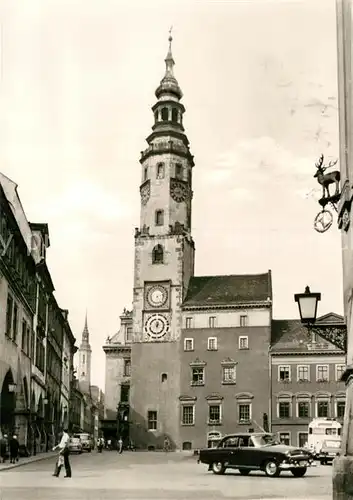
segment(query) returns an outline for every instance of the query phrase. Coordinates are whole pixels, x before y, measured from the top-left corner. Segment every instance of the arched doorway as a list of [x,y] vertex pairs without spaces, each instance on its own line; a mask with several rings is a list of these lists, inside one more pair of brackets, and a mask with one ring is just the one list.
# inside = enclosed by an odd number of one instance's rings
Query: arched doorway
[[208,448],[212,448],[217,447],[218,444],[222,437],[222,435],[220,432],[216,431],[211,431],[207,433],[207,444]]
[[3,434],[9,434],[13,432],[15,423],[15,415],[16,397],[15,393],[16,387],[12,373],[11,369],[9,369],[4,379],[1,392],[0,399],[0,424],[1,430]]

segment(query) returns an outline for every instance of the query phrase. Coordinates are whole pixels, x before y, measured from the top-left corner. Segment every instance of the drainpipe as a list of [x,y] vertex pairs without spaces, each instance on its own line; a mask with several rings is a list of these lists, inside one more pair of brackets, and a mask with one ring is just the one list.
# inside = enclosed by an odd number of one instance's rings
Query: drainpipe
[[269,431],[272,432],[272,361],[271,348],[271,344],[268,349],[268,353],[269,373],[269,406],[268,419]]

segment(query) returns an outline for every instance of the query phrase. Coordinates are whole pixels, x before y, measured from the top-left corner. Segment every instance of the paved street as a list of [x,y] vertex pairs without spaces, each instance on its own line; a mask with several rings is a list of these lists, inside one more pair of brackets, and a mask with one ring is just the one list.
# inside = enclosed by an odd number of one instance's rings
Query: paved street
[[242,477],[236,472],[229,472],[222,476],[217,476],[207,471],[206,466],[197,463],[194,458],[187,458],[181,454],[174,453],[168,454],[153,452],[128,452],[120,456],[115,452],[105,452],[101,454],[94,453],[72,456],[73,479],[65,479],[64,474],[59,478],[52,477],[54,462],[53,458],[0,472],[0,500],[82,500],[114,500],[118,499],[139,500],[163,499],[168,500],[190,500],[200,499],[204,500],[226,498],[247,500],[272,499],[295,500],[326,500],[331,499],[331,466],[321,466],[311,469],[305,478],[294,478],[289,472],[278,478],[266,478],[263,474],[253,473],[247,477]]

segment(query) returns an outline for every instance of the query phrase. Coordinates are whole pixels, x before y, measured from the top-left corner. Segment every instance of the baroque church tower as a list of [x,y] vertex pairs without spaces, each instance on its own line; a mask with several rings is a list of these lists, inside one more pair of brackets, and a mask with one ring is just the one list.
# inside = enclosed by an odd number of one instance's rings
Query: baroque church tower
[[79,363],[78,378],[79,382],[84,384],[89,387],[91,383],[91,360],[92,352],[91,347],[89,341],[89,334],[87,317],[87,313],[86,313],[84,329],[83,328],[82,339],[79,350]]
[[133,334],[130,402],[132,427],[131,436],[136,442],[160,445],[166,435],[174,443],[178,443],[179,423],[180,418],[177,410],[180,393],[180,366],[179,342],[181,331],[181,305],[186,293],[190,278],[194,273],[194,244],[191,234],[192,188],[192,170],[194,163],[183,124],[184,107],[181,102],[182,92],[174,75],[174,63],[171,47],[172,38],[169,37],[169,49],[165,61],[166,67],[165,74],[155,93],[157,101],[152,108],[154,120],[151,133],[146,139],[148,146],[141,154],[141,192],[140,227],[135,229],[134,288],[133,295]]

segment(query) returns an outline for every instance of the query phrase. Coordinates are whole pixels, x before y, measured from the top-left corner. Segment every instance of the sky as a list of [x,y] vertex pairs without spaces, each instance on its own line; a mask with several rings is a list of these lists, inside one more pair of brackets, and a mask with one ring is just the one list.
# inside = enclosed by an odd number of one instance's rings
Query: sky
[[164,60],[168,47],[169,28],[173,25],[173,52],[176,76],[184,94],[184,123],[194,157],[192,231],[196,247],[195,275],[258,273],[272,269],[274,318],[298,318],[298,310],[292,296],[308,286],[323,294],[318,313],[343,312],[342,293],[341,242],[335,212],[332,228],[322,235],[312,228],[321,192],[314,176],[316,161],[322,152],[328,161],[338,157],[338,133],[335,0],[214,1],[200,0],[127,1],[107,0],[2,0],[1,11],[0,170],[17,183],[19,194],[29,222],[48,222],[51,242],[47,257],[60,307],[69,309],[70,324],[79,344],[87,308],[92,351],[92,382],[104,388],[105,357],[101,345],[119,329],[119,317],[124,307],[132,308],[134,229],[139,224],[141,167],[139,161],[153,122],[154,92],[164,74]]

